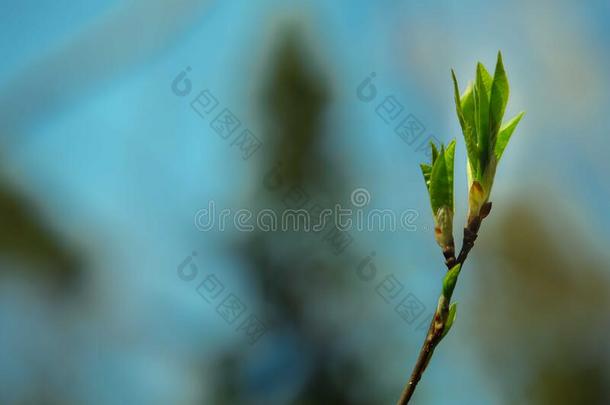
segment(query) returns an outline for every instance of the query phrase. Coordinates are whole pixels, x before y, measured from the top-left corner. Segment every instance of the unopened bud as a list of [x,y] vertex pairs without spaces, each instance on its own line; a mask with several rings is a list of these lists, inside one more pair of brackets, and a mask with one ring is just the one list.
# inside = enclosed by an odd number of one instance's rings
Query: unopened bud
[[440,247],[444,250],[453,249],[454,244],[452,232],[453,216],[453,210],[449,207],[445,206],[440,208],[437,212],[435,216],[435,238]]
[[481,184],[477,181],[473,181],[469,191],[469,200],[468,219],[469,221],[480,215],[481,209],[486,202],[487,196]]

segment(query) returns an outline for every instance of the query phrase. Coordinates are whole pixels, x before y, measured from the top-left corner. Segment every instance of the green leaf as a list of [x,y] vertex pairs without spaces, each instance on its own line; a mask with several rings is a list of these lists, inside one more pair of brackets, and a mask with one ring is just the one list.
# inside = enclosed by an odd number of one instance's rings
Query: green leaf
[[434,163],[438,157],[439,153],[439,152],[436,146],[433,142],[430,142],[432,153],[432,164],[434,164]]
[[453,211],[454,205],[454,198],[453,194],[454,188],[454,165],[455,153],[456,141],[452,140],[448,145],[444,153],[445,162],[446,162],[448,181],[450,185],[449,191],[450,195],[450,202],[449,206]]
[[498,133],[509,97],[509,85],[506,73],[503,64],[501,53],[498,51],[498,57],[492,85],[490,100],[490,146],[491,150],[494,150]]
[[478,153],[475,129],[474,112],[474,103],[473,90],[470,84],[464,93],[461,98],[459,92],[459,88],[455,72],[451,69],[454,88],[454,95],[457,113],[464,137],[467,151],[468,159],[472,168],[476,169],[478,166]]
[[444,158],[444,149],[443,152],[435,162],[432,168],[430,179],[430,184],[429,191],[432,210],[435,216],[440,207],[447,205],[450,198],[449,190],[451,186],[448,179],[446,162]]
[[455,148],[455,141],[452,141],[448,146],[447,150],[442,146],[438,157],[432,166],[432,170],[430,176],[430,185],[429,190],[431,202],[432,210],[435,215],[440,208],[445,206],[453,208],[453,172]]
[[465,127],[463,128],[463,132],[466,146],[468,159],[472,168],[474,169],[476,177],[478,177],[476,170],[479,165],[479,150],[477,144],[477,138],[475,114],[474,92],[471,84],[470,83],[460,100],[465,123]]
[[482,84],[483,84],[486,91],[486,95],[488,99],[490,98],[493,81],[492,77],[488,71],[485,67],[481,62],[477,62],[477,75],[480,75],[482,80]]
[[476,74],[476,80],[474,89],[475,115],[477,138],[479,153],[479,168],[478,172],[484,171],[487,165],[489,154],[490,143],[489,124],[489,100],[492,80],[490,75],[482,64],[478,62]]
[[475,128],[476,124],[474,114],[474,100],[473,87],[470,83],[462,95],[460,99],[462,110],[464,117],[465,121],[468,123],[471,128]]
[[494,151],[497,161],[501,161],[500,160],[507,145],[516,127],[526,112],[521,112],[507,123],[500,129]]
[[464,138],[467,151],[468,163],[471,169],[475,179],[479,179],[480,175],[478,169],[480,165],[479,154],[479,150],[476,141],[476,135],[473,127],[467,126],[464,132]]
[[443,296],[448,300],[450,300],[454,290],[461,269],[461,265],[457,263],[457,265],[450,269],[446,274],[443,281]]
[[455,73],[453,69],[451,69],[452,78],[454,87],[454,101],[456,106],[456,110],[458,117],[458,119],[462,128],[463,129],[465,125],[465,120],[462,108],[462,106],[457,79]]
[[445,327],[442,334],[442,338],[443,338],[447,335],[451,328],[456,318],[457,308],[457,303],[455,302],[450,305],[447,318],[445,325]]
[[432,169],[432,166],[430,165],[424,164],[420,164],[420,165],[425,182],[426,186],[429,191],[430,188],[430,177]]

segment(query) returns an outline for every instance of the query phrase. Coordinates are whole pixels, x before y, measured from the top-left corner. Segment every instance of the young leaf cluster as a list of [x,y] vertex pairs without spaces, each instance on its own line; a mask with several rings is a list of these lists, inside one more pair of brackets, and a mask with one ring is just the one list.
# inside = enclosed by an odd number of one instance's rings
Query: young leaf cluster
[[[460,96],[458,83],[454,71],[452,74],[457,115],[464,136],[467,153],[467,167],[469,182],[469,210],[464,243],[468,233],[470,239],[466,254],[472,245],[481,220],[488,214],[491,206],[488,202],[497,165],[516,127],[524,113],[521,113],[506,123],[502,123],[509,96],[509,86],[501,55],[499,53],[493,78],[482,63],[477,63],[475,79]],[[429,195],[435,224],[435,239],[443,250],[447,265],[451,266],[444,283],[442,301],[445,314],[453,320],[455,308],[450,312],[448,306],[460,269],[462,255],[456,259],[453,236],[454,196],[454,162],[456,141],[452,140],[447,146],[431,144],[431,162],[420,165]]]
[[501,53],[499,52],[493,78],[483,64],[479,62],[476,68],[475,82],[469,84],[464,92],[460,95],[457,79],[452,69],[452,75],[457,116],[462,130],[467,150],[470,196],[469,216],[479,215],[480,208],[488,201],[492,186],[497,166],[512,135],[517,125],[523,116],[523,111],[504,124],[502,123],[509,96],[509,82],[503,64]]
[[454,205],[454,168],[455,140],[450,142],[447,146],[441,145],[440,150],[431,142],[432,160],[430,164],[420,164],[421,168],[428,191],[435,222],[435,235],[438,243],[444,249],[450,246],[453,247],[452,225]]

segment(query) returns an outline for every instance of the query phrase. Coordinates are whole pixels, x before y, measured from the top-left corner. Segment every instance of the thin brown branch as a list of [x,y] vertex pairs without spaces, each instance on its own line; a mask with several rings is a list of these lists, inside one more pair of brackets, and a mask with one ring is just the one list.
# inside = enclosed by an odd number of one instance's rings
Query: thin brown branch
[[442,332],[444,327],[444,323],[441,318],[439,311],[437,309],[429,327],[426,338],[420,352],[412,373],[408,382],[405,386],[397,405],[407,404],[411,398],[419,381],[429,362],[437,345],[442,337]]
[[[447,320],[447,315],[451,297],[444,298],[442,294],[438,306],[433,317],[425,339],[410,378],[403,390],[397,405],[406,405],[412,397],[419,382],[431,358],[436,347],[443,338],[443,334]],[[453,254],[448,254],[452,251],[444,251],[445,261],[446,265],[449,270],[458,264],[463,265],[470,251],[473,247],[483,218],[487,216],[491,208],[491,203],[487,203],[480,216],[470,219],[467,225],[464,229],[463,244],[457,259]]]

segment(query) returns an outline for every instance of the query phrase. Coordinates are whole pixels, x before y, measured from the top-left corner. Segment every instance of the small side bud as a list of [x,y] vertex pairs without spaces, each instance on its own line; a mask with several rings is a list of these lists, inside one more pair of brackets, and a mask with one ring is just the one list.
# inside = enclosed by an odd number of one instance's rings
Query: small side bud
[[447,318],[444,329],[442,333],[442,338],[443,338],[447,335],[451,328],[454,322],[456,317],[457,307],[457,303],[455,302],[450,305]]
[[445,276],[443,282],[443,296],[448,300],[450,300],[458,278],[462,265],[458,264],[448,271]]

